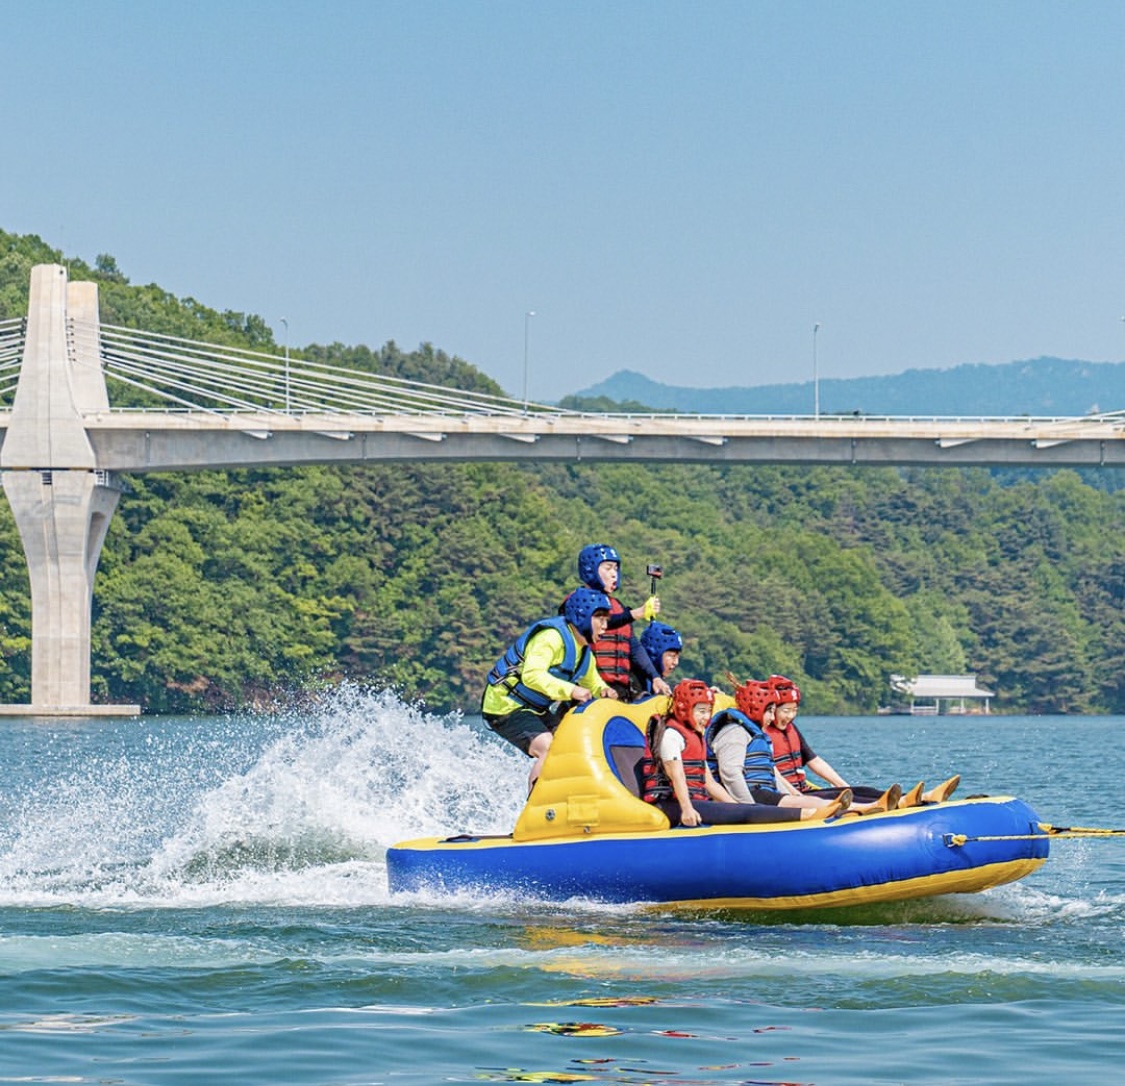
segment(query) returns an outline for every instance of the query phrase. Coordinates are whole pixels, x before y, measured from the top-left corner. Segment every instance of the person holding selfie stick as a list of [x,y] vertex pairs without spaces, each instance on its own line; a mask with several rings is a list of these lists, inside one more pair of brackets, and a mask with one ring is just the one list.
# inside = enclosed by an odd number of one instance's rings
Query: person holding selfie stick
[[[577,564],[579,578],[585,587],[608,595],[611,605],[610,616],[605,631],[593,644],[597,668],[603,679],[622,698],[629,698],[635,691],[631,684],[631,675],[634,669],[647,678],[654,693],[670,696],[672,690],[633,633],[632,622],[645,619],[651,622],[660,611],[660,601],[654,591],[643,605],[629,610],[614,594],[620,583],[620,557],[615,548],[606,544],[590,544],[580,551]],[[658,573],[651,572],[660,568],[649,566],[654,588]]]

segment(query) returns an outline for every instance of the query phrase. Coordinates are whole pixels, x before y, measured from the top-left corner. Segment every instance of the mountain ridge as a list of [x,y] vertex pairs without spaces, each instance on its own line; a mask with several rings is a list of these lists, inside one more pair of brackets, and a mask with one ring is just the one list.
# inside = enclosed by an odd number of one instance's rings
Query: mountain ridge
[[[945,369],[911,369],[895,375],[848,378],[822,378],[819,382],[819,407],[822,414],[1022,416],[1073,416],[1125,409],[1125,363],[1072,360],[1044,357],[999,364],[968,363]],[[768,385],[701,388],[667,385],[632,370],[621,370],[605,380],[573,394],[575,400],[603,398],[617,402],[641,403],[656,409],[700,413],[737,414],[813,414],[814,404],[813,381]]]

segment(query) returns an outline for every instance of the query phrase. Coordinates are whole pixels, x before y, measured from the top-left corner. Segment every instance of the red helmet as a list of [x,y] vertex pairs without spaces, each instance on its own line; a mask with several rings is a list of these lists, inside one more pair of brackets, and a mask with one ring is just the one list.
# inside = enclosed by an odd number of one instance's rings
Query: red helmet
[[678,720],[690,726],[693,722],[692,717],[695,706],[702,703],[713,706],[714,702],[714,693],[706,683],[700,680],[684,680],[674,688],[672,696],[672,715]]
[[776,701],[769,683],[751,679],[739,684],[734,691],[737,709],[756,723],[761,724],[766,709]]
[[800,690],[794,682],[783,676],[771,675],[767,682],[771,690],[771,700],[777,704],[790,704],[799,705],[801,698]]

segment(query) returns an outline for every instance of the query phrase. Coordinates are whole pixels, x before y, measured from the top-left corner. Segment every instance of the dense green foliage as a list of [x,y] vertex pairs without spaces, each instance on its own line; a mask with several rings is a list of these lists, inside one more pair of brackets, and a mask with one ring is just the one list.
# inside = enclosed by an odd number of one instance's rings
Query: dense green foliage
[[[107,538],[95,590],[93,669],[96,699],[139,702],[151,711],[210,709],[271,700],[317,683],[346,677],[390,684],[437,707],[477,708],[484,672],[526,623],[553,611],[574,582],[576,550],[589,541],[612,541],[625,557],[623,600],[634,606],[646,596],[645,562],[662,563],[664,615],[689,639],[682,673],[721,680],[728,670],[742,676],[784,672],[801,683],[813,712],[870,712],[887,699],[890,673],[975,671],[997,693],[1000,711],[1056,712],[1125,711],[1125,493],[1095,489],[1067,471],[1004,481],[982,470],[721,466],[417,464],[132,476]],[[72,276],[99,280],[104,321],[245,346],[271,345],[273,337],[260,318],[177,300],[156,287],[130,287],[109,256],[91,268],[71,260]],[[21,546],[6,504],[0,502],[0,701],[28,700],[30,610]],[[426,346],[414,352],[335,345],[300,352],[319,361],[495,392],[497,387],[469,364]],[[0,317],[20,314],[31,264],[62,259],[38,240],[0,233]]]

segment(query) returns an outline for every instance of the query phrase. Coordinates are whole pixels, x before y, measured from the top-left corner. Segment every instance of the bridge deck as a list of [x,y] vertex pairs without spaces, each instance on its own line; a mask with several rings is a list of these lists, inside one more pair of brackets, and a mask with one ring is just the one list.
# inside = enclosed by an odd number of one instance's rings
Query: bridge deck
[[[524,416],[444,413],[417,414],[148,411],[113,410],[84,413],[81,420],[101,470],[130,472],[388,460],[578,460],[940,465],[1125,466],[1125,423],[1118,417],[1023,419],[906,418],[858,416],[782,417],[574,414],[534,412]],[[0,412],[0,431],[6,430],[10,415]]]

